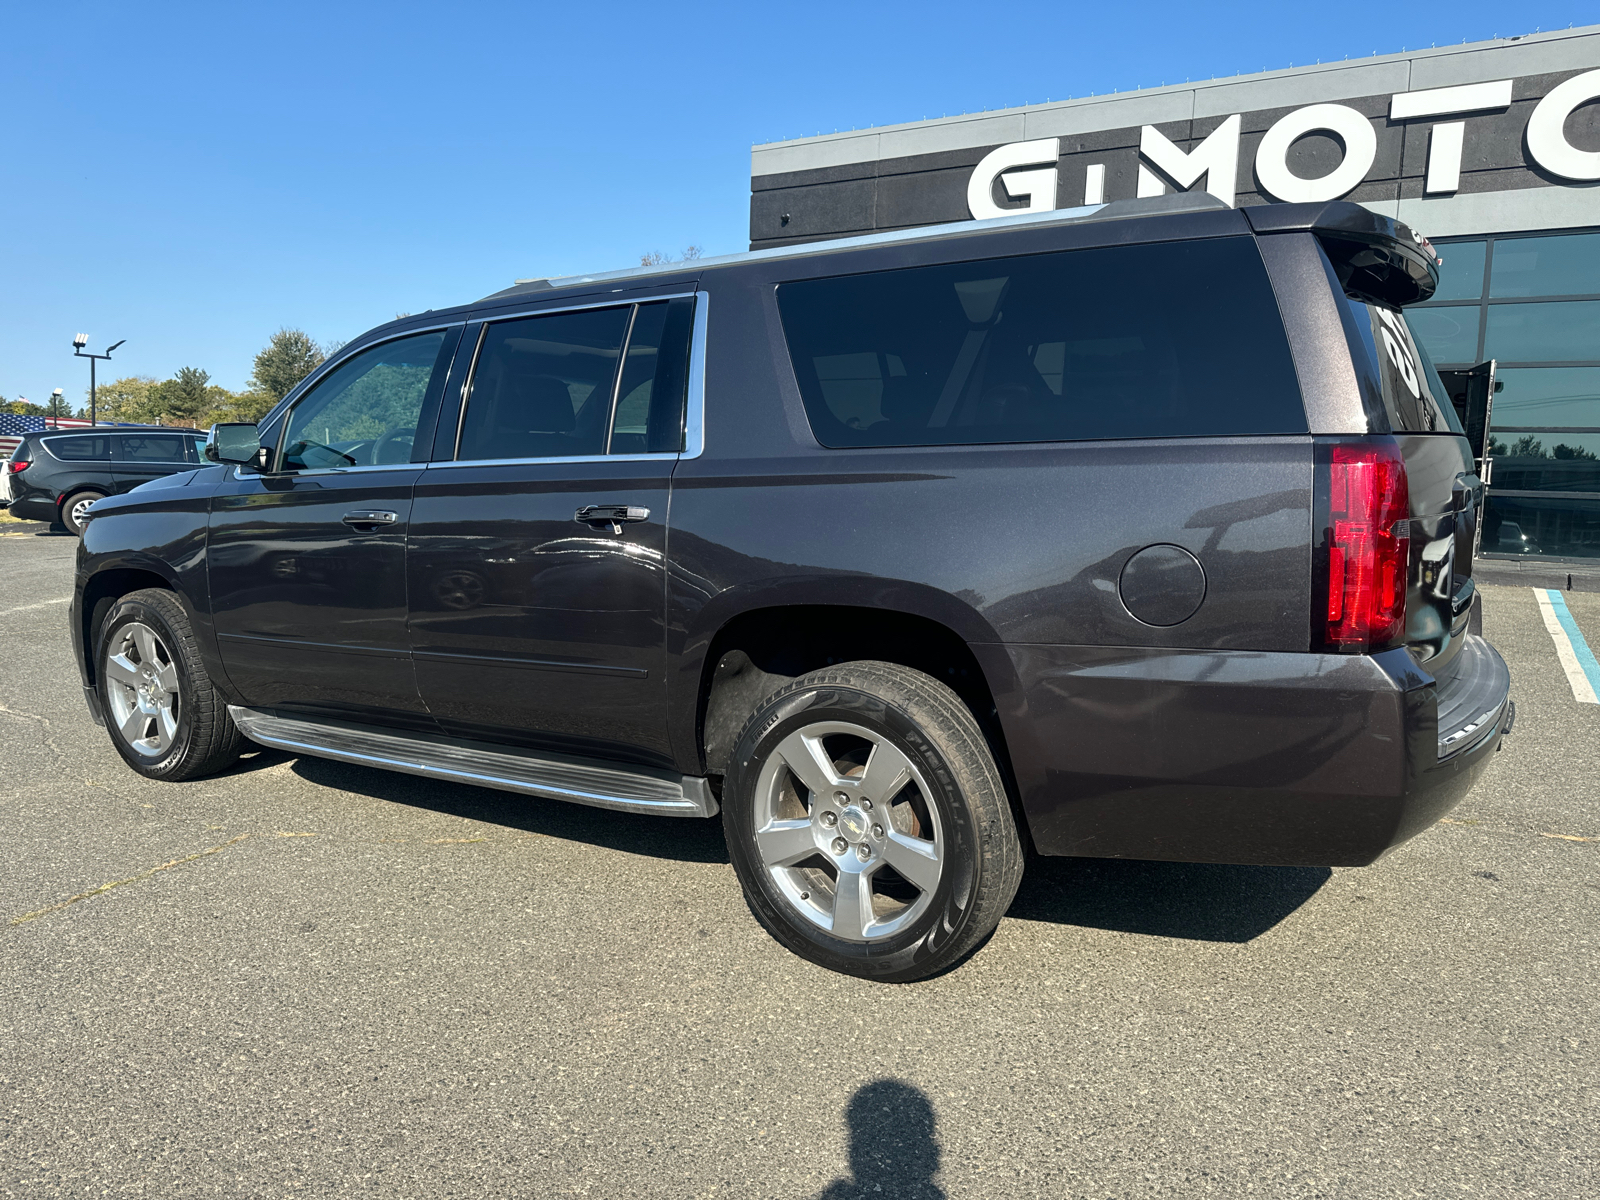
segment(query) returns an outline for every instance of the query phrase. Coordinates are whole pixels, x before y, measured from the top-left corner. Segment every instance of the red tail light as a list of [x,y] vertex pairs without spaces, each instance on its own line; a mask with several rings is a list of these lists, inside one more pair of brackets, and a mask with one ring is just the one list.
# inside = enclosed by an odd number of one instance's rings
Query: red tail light
[[8,463],[9,470],[13,473],[20,473],[26,469],[31,463],[27,461],[17,461],[13,460]]
[[1403,634],[1409,566],[1409,495],[1404,461],[1393,442],[1334,444],[1330,449],[1325,642],[1331,650],[1359,653],[1391,644]]

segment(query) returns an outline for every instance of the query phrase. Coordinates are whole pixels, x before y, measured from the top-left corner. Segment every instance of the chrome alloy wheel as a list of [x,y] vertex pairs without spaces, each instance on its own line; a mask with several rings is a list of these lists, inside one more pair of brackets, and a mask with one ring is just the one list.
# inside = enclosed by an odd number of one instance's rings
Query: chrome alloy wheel
[[756,785],[754,839],[761,863],[788,904],[811,923],[845,941],[866,942],[892,935],[915,922],[929,907],[942,873],[945,843],[937,810],[921,774],[906,755],[878,732],[847,722],[819,722],[799,728],[782,741],[763,766]]
[[81,498],[75,501],[69,509],[69,514],[73,528],[81,530],[88,520],[87,514],[90,507],[102,497],[96,496]]
[[111,720],[121,740],[140,756],[153,759],[163,757],[173,745],[180,712],[179,676],[171,653],[154,630],[141,622],[131,622],[117,630],[108,644],[103,669],[105,673]]

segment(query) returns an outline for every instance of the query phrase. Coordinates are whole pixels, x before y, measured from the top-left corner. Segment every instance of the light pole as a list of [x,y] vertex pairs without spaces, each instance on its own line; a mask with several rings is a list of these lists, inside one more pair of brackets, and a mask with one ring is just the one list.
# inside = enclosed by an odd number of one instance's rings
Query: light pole
[[[56,388],[52,391],[49,409],[49,415],[57,420],[59,429],[59,419],[65,406],[63,388]],[[71,415],[69,409],[67,415]]]
[[104,354],[98,355],[83,352],[88,341],[87,334],[78,333],[73,340],[74,356],[90,359],[91,376],[90,417],[92,425],[97,423],[96,400],[96,360],[109,361],[113,351],[125,343],[126,338],[110,346]]

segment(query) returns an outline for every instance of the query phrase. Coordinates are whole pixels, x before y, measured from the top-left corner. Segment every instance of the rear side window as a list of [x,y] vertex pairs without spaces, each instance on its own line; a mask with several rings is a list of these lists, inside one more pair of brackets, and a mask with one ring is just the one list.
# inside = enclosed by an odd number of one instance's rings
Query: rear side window
[[777,289],[783,325],[813,432],[826,447],[848,447],[1305,433],[1307,425],[1284,329],[1258,250],[1248,237],[1074,251],[788,283]]
[[1427,352],[1412,331],[1405,315],[1395,310],[1354,299],[1346,299],[1354,319],[1354,336],[1362,341],[1368,356],[1378,364],[1379,387],[1392,429],[1397,432],[1431,432],[1463,434],[1459,418]]
[[103,435],[85,435],[49,439],[47,444],[50,454],[63,461],[107,461],[111,458],[110,438]]
[[554,313],[492,323],[484,331],[463,416],[457,458],[461,460],[592,457],[608,454],[675,453],[681,449],[688,354],[693,314],[693,300],[678,299],[622,307]]
[[121,438],[121,460],[127,462],[181,463],[185,461],[185,443],[191,439],[181,435],[156,434],[152,435],[126,435]]

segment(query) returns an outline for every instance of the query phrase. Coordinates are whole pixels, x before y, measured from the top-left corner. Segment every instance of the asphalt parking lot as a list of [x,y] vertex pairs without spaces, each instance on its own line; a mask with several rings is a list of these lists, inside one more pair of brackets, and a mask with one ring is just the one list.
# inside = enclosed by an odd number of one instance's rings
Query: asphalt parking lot
[[[993,940],[959,970],[919,985],[881,986],[828,973],[787,954],[759,928],[740,898],[717,824],[623,816],[270,752],[256,753],[227,776],[183,785],[150,784],[125,769],[83,706],[64,626],[74,540],[9,534],[0,550],[0,1194],[8,1197],[377,1195],[401,1197],[671,1196],[1568,1197],[1600,1194],[1600,941],[1600,706],[1576,703],[1530,588],[1486,587],[1485,630],[1512,666],[1518,729],[1475,792],[1444,821],[1372,868],[1323,870],[1052,860],[1033,870]],[[1600,647],[1600,594],[1566,597],[1590,645]]]

